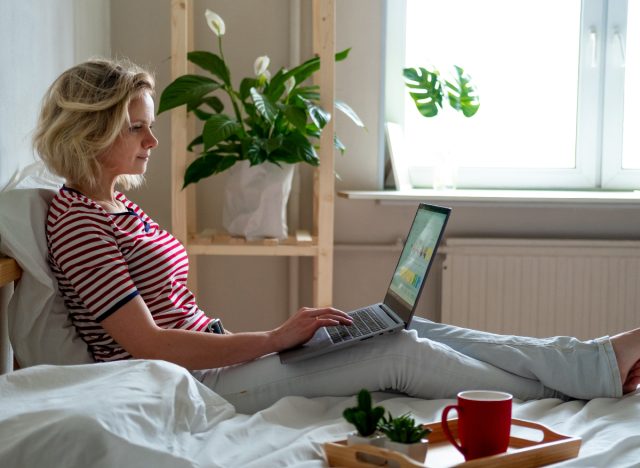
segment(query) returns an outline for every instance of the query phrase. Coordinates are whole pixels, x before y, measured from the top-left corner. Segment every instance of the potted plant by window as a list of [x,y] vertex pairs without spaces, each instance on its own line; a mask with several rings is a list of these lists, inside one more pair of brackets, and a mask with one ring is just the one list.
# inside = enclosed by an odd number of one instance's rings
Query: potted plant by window
[[382,418],[379,425],[379,430],[388,438],[385,442],[385,448],[402,453],[422,463],[425,461],[429,441],[425,438],[431,433],[430,429],[416,423],[414,419],[408,413],[394,418],[389,411],[388,416]]
[[428,69],[423,67],[402,69],[405,80],[405,84],[408,88],[418,111],[425,117],[435,117],[446,101],[453,110],[461,112],[466,117],[473,117],[479,109],[480,104],[477,90],[470,77],[463,68],[456,65],[454,78],[450,80],[444,79],[437,69]]
[[[476,87],[473,83],[471,77],[465,72],[463,68],[456,65],[454,69],[455,73],[451,79],[444,78],[438,70],[434,68],[428,69],[423,67],[403,69],[403,76],[410,95],[419,113],[426,118],[436,117],[448,101],[449,108],[456,112],[460,112],[465,117],[470,118],[478,112],[480,106],[480,102]],[[433,179],[433,185],[435,189],[444,188],[455,188],[455,174],[457,170],[457,166],[450,156],[446,160],[441,156],[435,160]]]
[[366,444],[380,447],[384,445],[385,438],[378,430],[379,421],[384,417],[384,408],[380,406],[373,407],[371,394],[366,389],[362,389],[357,396],[358,405],[344,410],[343,415],[346,420],[355,426],[357,432],[348,434],[347,445]]
[[[217,37],[218,54],[207,51],[193,51],[188,54],[188,60],[209,73],[209,75],[189,74],[178,77],[162,91],[157,114],[184,105],[188,111],[204,122],[201,133],[188,145],[189,152],[199,147],[197,158],[187,167],[184,177],[184,187],[217,173],[229,170],[223,212],[223,223],[229,234],[244,236],[250,239],[266,237],[287,238],[286,205],[290,190],[294,164],[301,162],[316,166],[320,163],[315,146],[331,114],[319,105],[319,90],[317,86],[305,85],[306,80],[320,69],[320,61],[317,56],[289,70],[282,68],[272,75],[269,69],[270,60],[268,56],[257,57],[254,64],[254,76],[244,78],[235,88],[223,53],[222,40],[226,27],[222,18],[210,10],[206,10],[205,17],[210,28]],[[344,102],[336,101],[334,105],[360,127],[364,125],[355,112]],[[349,48],[335,55],[335,61],[347,59]],[[342,152],[346,149],[338,138],[334,137],[335,147]],[[219,96],[224,96],[231,109],[230,113],[225,113],[225,105]]]

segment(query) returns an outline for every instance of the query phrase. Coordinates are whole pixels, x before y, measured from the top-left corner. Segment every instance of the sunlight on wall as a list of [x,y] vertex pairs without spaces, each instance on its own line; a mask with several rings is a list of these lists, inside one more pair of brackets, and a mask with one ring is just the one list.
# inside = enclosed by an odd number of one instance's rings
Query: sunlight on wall
[[109,53],[109,0],[96,0],[89,2],[78,0],[59,0],[52,2],[37,0],[23,0],[19,2],[0,2],[0,42],[3,46],[0,50],[0,63],[4,64],[0,78],[0,188],[6,185],[16,170],[34,161],[31,145],[32,132],[35,126],[42,96],[52,81],[65,69],[90,55],[104,55]]

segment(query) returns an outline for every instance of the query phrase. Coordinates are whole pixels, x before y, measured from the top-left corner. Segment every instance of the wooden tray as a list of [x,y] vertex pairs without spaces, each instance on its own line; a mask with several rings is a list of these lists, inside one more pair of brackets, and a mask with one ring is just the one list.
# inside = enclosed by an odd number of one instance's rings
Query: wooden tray
[[[378,466],[402,468],[422,468],[459,467],[465,468],[496,467],[530,468],[542,466],[577,457],[582,440],[578,437],[572,437],[559,434],[540,424],[513,418],[509,448],[505,453],[465,462],[464,458],[448,440],[442,430],[440,421],[423,425],[433,430],[429,436],[429,447],[424,465],[398,452],[367,445],[346,446],[346,441],[323,444],[329,465],[335,467],[368,468]],[[457,437],[457,419],[451,419],[448,424],[453,434]],[[528,437],[534,435],[533,439],[513,435],[524,431]]]

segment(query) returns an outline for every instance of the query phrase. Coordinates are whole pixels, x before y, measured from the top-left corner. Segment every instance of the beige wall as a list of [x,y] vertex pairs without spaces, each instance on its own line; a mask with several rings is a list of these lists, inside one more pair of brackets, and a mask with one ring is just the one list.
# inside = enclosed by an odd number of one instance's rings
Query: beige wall
[[[377,189],[380,178],[378,160],[381,142],[379,127],[382,91],[383,0],[338,0],[337,40],[338,48],[353,47],[350,59],[337,67],[337,97],[349,103],[358,111],[368,128],[365,133],[338,116],[336,130],[348,147],[347,155],[337,157],[336,171],[341,177],[337,184],[338,189]],[[288,302],[288,258],[199,257],[199,302],[210,314],[222,316],[230,329],[258,329],[276,325],[290,313]],[[449,235],[615,238],[636,238],[640,228],[640,218],[637,208],[554,206],[501,206],[456,205],[448,230]],[[250,73],[254,58],[259,55],[270,55],[274,67],[288,65],[290,0],[195,0],[196,48],[211,48],[214,41],[201,16],[207,7],[222,15],[226,22],[225,53],[235,78]],[[156,71],[160,90],[169,81],[169,0],[112,0],[112,50],[148,65]],[[416,204],[380,204],[376,202],[338,199],[336,205],[336,243],[392,243],[405,235],[413,215]],[[337,250],[335,254],[334,301],[337,307],[347,308],[381,300],[396,259],[396,252]],[[133,195],[161,223],[169,225],[169,116],[160,115],[156,126],[161,143],[150,166],[147,186]],[[224,176],[217,176],[198,184],[198,210],[201,227],[219,227]],[[419,309],[421,315],[437,318],[439,275],[436,269],[428,284]],[[303,60],[310,55],[310,0],[301,0],[302,22],[301,53]],[[300,302],[310,303],[310,259],[302,259],[300,263]],[[309,171],[302,167],[301,224],[309,223]]]

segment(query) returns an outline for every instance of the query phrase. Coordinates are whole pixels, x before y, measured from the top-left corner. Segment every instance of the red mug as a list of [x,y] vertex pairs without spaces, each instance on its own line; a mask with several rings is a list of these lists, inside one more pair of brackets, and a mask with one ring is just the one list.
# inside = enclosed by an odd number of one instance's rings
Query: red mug
[[[512,395],[504,392],[475,390],[460,392],[457,396],[457,405],[451,405],[444,408],[441,421],[443,431],[450,442],[460,451],[467,461],[506,452],[510,438],[512,406]],[[458,412],[458,435],[460,442],[458,443],[452,434],[447,421],[447,417],[452,408]]]

